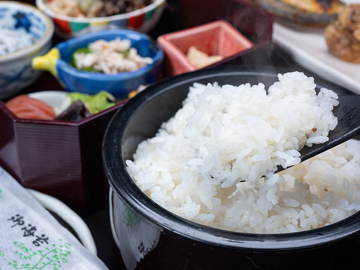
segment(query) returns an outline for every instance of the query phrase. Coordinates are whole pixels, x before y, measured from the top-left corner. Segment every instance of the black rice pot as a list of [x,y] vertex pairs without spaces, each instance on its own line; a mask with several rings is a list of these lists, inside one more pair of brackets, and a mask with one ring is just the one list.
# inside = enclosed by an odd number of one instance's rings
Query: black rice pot
[[[155,203],[140,190],[127,173],[125,160],[132,159],[138,144],[142,141],[155,135],[162,123],[172,117],[182,106],[182,102],[186,97],[190,86],[195,82],[207,84],[217,82],[221,85],[226,84],[237,85],[249,82],[253,84],[264,83],[267,87],[277,80],[277,74],[287,72],[283,70],[264,71],[253,69],[230,69],[215,68],[200,70],[163,80],[149,87],[127,102],[113,117],[106,131],[103,148],[103,159],[104,167],[110,186],[110,218],[113,236],[128,270],[141,269],[171,270],[200,269],[208,270],[217,269],[358,269],[360,260],[360,212],[340,222],[321,228],[303,232],[282,234],[256,234],[236,233],[203,226],[182,218],[166,210]],[[349,94],[345,89],[316,78],[315,83],[333,90],[339,94]]]

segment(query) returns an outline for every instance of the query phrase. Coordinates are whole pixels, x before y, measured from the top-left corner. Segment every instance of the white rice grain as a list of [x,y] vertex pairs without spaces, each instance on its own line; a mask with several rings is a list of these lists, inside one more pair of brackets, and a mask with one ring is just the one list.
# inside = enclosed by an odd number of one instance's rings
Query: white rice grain
[[[322,89],[317,95],[313,78],[307,77],[302,73],[293,72],[279,75],[279,81],[270,86],[267,93],[263,84],[254,85],[246,84],[238,86],[212,84],[204,85],[196,83],[191,87],[187,99],[183,102],[183,106],[172,119],[162,125],[157,135],[153,138],[140,143],[132,161],[126,161],[128,172],[142,191],[157,203],[178,215],[204,225],[227,230],[249,233],[282,233],[302,231],[316,228],[336,222],[353,214],[360,209],[360,142],[352,140],[299,164],[300,149],[304,146],[327,141],[329,132],[335,128],[337,121],[331,110],[338,105],[337,95],[329,89]],[[286,167],[295,165],[279,174],[273,174],[278,164]]]

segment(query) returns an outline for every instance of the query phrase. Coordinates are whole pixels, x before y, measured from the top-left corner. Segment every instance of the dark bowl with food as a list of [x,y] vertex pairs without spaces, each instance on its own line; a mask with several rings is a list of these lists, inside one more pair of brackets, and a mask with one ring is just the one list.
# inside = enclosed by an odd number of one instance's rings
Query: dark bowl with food
[[[126,103],[114,116],[110,122],[105,134],[103,146],[103,157],[104,167],[110,186],[110,219],[113,235],[127,269],[237,269],[241,268],[246,269],[350,269],[359,262],[360,240],[360,213],[356,213],[342,220],[326,226],[303,231],[275,234],[235,232],[202,225],[178,216],[159,205],[142,192],[130,175],[127,166],[126,160],[133,160],[133,156],[140,142],[154,137],[161,125],[174,115],[182,107],[182,103],[194,81],[205,84],[217,82],[221,85],[227,84],[236,85],[246,83],[257,84],[261,81],[267,87],[277,81],[277,73],[284,73],[284,70],[272,69],[268,70],[245,68],[228,69],[220,68],[213,68],[184,74],[164,80],[149,87]],[[347,90],[317,78],[317,88],[326,87],[341,95],[350,94]]]

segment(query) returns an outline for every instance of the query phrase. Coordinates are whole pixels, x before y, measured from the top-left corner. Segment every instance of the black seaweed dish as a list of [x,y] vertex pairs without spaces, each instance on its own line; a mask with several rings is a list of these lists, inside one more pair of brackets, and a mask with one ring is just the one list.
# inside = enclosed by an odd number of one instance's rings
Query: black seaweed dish
[[[340,222],[321,228],[303,232],[283,234],[256,234],[236,233],[203,226],[176,216],[158,205],[141,192],[126,171],[125,160],[132,158],[137,146],[141,141],[154,136],[162,123],[172,117],[180,107],[188,92],[189,86],[196,82],[205,83],[217,81],[221,85],[226,83],[236,85],[248,82],[252,84],[263,82],[267,87],[277,80],[277,74],[286,70],[273,69],[269,71],[249,69],[235,69],[213,68],[189,73],[163,80],[153,85],[130,100],[114,115],[106,131],[103,146],[103,158],[104,166],[112,191],[110,204],[113,233],[127,269],[173,269],[306,269],[354,269],[354,265],[360,262],[360,212]],[[351,94],[347,90],[318,78],[314,78],[318,85],[331,89],[341,95]]]

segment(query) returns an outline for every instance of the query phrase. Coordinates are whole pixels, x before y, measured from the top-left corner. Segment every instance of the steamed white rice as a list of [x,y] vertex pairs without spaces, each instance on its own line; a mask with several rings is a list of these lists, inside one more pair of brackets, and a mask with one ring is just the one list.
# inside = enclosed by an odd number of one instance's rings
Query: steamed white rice
[[337,96],[332,90],[322,89],[316,94],[314,80],[299,72],[278,75],[279,80],[270,87],[267,94],[263,84],[253,85],[247,84],[238,86],[210,84],[204,85],[196,83],[192,86],[182,108],[167,122],[163,124],[155,137],[140,143],[132,161],[126,161],[129,173],[141,190],[158,204],[178,215],[201,224],[227,230],[251,233],[280,233],[300,231],[316,228],[338,221],[353,214],[359,210],[360,180],[360,144],[353,140],[285,171],[282,175],[274,174],[277,165],[281,165],[285,168],[300,163],[299,151],[303,146],[326,142],[328,133],[336,127],[337,121],[332,112],[333,107],[338,105]]

